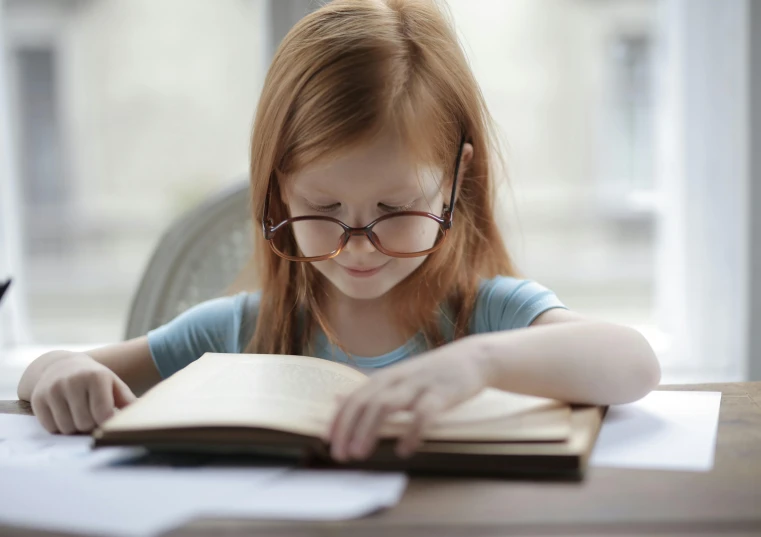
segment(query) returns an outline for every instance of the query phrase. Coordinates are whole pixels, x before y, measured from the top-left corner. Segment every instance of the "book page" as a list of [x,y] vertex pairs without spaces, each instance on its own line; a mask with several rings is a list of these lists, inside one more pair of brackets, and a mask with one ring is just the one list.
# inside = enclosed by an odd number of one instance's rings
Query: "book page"
[[560,401],[547,398],[508,392],[492,388],[485,388],[474,397],[450,409],[437,421],[437,425],[468,425],[477,422],[487,422],[493,420],[499,420],[539,410],[547,410],[568,406]]
[[365,375],[347,366],[318,358],[277,355],[214,354],[208,353],[154,388],[105,424],[104,431],[190,427],[259,427],[316,436],[325,431],[335,410],[338,396],[348,394],[368,379]]
[[[104,432],[151,429],[210,427],[248,427],[263,428],[313,436],[322,436],[327,430],[338,407],[337,398],[352,392],[369,379],[363,374],[345,365],[317,358],[282,355],[207,354],[158,385],[106,423],[103,428]],[[474,397],[443,413],[423,435],[429,440],[561,440],[569,435],[570,413],[568,406],[555,400],[511,393],[488,388]],[[412,417],[409,412],[402,411],[393,414],[382,429],[382,436],[391,437],[404,433]]]
[[[443,413],[424,433],[424,438],[431,440],[477,440],[486,441],[531,440],[553,441],[566,439],[570,433],[570,407],[566,404],[553,399],[513,393],[487,387],[475,396]],[[413,416],[407,412],[398,412],[393,415],[382,429],[385,436],[398,436]]]

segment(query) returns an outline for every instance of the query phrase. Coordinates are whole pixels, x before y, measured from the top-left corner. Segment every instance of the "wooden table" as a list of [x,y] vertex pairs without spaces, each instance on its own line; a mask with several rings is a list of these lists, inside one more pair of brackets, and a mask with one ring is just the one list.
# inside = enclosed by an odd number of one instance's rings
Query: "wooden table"
[[[336,523],[305,523],[233,520],[200,520],[172,532],[172,536],[219,536],[268,535],[284,537],[319,536],[407,536],[434,537],[456,536],[481,537],[504,535],[547,536],[613,535],[620,536],[655,535],[661,536],[724,535],[740,536],[761,535],[761,382],[666,386],[659,389],[719,391],[723,392],[715,465],[712,471],[706,473],[590,468],[582,483],[542,483],[433,478],[413,478],[400,504],[393,508],[361,520]],[[15,402],[0,402],[0,412],[30,414],[28,405]],[[0,528],[0,535],[17,537],[32,535],[29,531]]]

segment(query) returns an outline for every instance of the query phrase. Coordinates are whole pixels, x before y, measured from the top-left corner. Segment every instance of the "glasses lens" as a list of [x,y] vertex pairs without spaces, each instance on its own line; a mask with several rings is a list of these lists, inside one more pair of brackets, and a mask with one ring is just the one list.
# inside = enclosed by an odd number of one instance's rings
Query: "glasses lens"
[[288,223],[279,228],[274,237],[272,243],[279,252],[288,255],[294,255],[308,258],[319,257],[332,254],[339,248],[344,232],[343,228],[335,222],[317,219],[308,219]]
[[412,254],[426,251],[432,248],[444,239],[444,233],[437,221],[425,216],[407,215],[398,215],[383,220],[373,226],[373,230],[380,244],[385,250],[402,254]]

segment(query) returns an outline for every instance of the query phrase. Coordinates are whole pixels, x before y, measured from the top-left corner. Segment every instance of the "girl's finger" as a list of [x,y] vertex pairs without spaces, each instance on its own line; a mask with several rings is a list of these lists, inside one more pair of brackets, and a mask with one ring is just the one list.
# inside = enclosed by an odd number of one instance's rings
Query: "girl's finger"
[[366,402],[366,396],[362,395],[359,395],[350,397],[344,402],[335,418],[331,432],[331,456],[336,460],[342,462],[348,459],[347,445],[352,425],[355,419],[355,414],[359,412]]
[[366,405],[364,412],[357,417],[357,425],[352,432],[348,445],[350,457],[360,459],[365,458],[371,454],[377,444],[379,437],[379,430],[390,413],[400,410],[410,409],[424,389],[421,385],[409,385],[399,386],[380,396]]
[[331,432],[331,455],[335,460],[344,461],[348,459],[348,441],[352,431],[356,425],[357,416],[363,411],[366,404],[381,392],[389,388],[382,383],[371,383],[371,385],[364,386],[349,396],[337,414]]
[[51,411],[48,405],[44,400],[37,398],[33,398],[32,403],[32,409],[34,414],[43,426],[49,433],[54,434],[58,431],[56,424]]
[[335,436],[335,431],[350,395],[351,394],[341,394],[335,396],[335,402],[337,410],[332,418],[328,430],[324,433],[323,440],[327,442]]
[[113,384],[113,398],[115,407],[121,409],[135,401],[136,397],[126,383],[116,375],[112,376]]
[[83,383],[76,384],[74,383],[69,383],[64,386],[65,398],[69,406],[74,425],[79,432],[88,432],[92,430],[95,424],[91,413],[88,398],[88,387]]
[[93,381],[90,387],[89,401],[90,411],[97,425],[102,425],[114,412],[115,403],[112,383],[110,379],[104,376],[100,376]]
[[369,394],[379,391],[385,386],[389,386],[394,384],[392,377],[381,374],[376,374],[370,382],[353,391],[353,392],[336,395],[336,402],[338,409],[331,423],[328,435],[328,439],[332,439],[336,437],[338,427],[341,422],[344,414],[352,404],[353,399],[364,395],[369,396]]
[[58,430],[63,434],[73,434],[76,430],[69,406],[64,396],[61,388],[54,388],[50,391],[50,409]]
[[445,399],[440,395],[434,392],[429,391],[421,395],[416,402],[413,409],[414,417],[413,421],[407,431],[397,443],[396,454],[400,457],[406,458],[412,455],[419,445],[424,431],[441,411],[445,408],[446,404]]

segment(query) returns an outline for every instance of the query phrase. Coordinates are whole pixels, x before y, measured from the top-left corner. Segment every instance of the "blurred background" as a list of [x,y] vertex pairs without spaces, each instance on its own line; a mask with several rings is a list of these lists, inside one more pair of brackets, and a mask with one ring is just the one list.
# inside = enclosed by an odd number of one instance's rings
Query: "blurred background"
[[[569,307],[598,318],[636,327],[652,342],[663,364],[665,382],[761,379],[761,337],[752,330],[761,320],[761,289],[752,277],[761,267],[761,223],[751,207],[761,207],[761,4],[758,0],[448,0],[461,40],[501,132],[510,179],[499,206],[508,244],[523,274],[551,287]],[[171,223],[214,193],[240,181],[247,174],[249,133],[258,96],[272,54],[289,27],[321,2],[307,0],[0,0],[0,279],[12,274],[15,283],[0,310],[0,348],[8,350],[97,345],[122,339],[132,297],[159,238]]]

